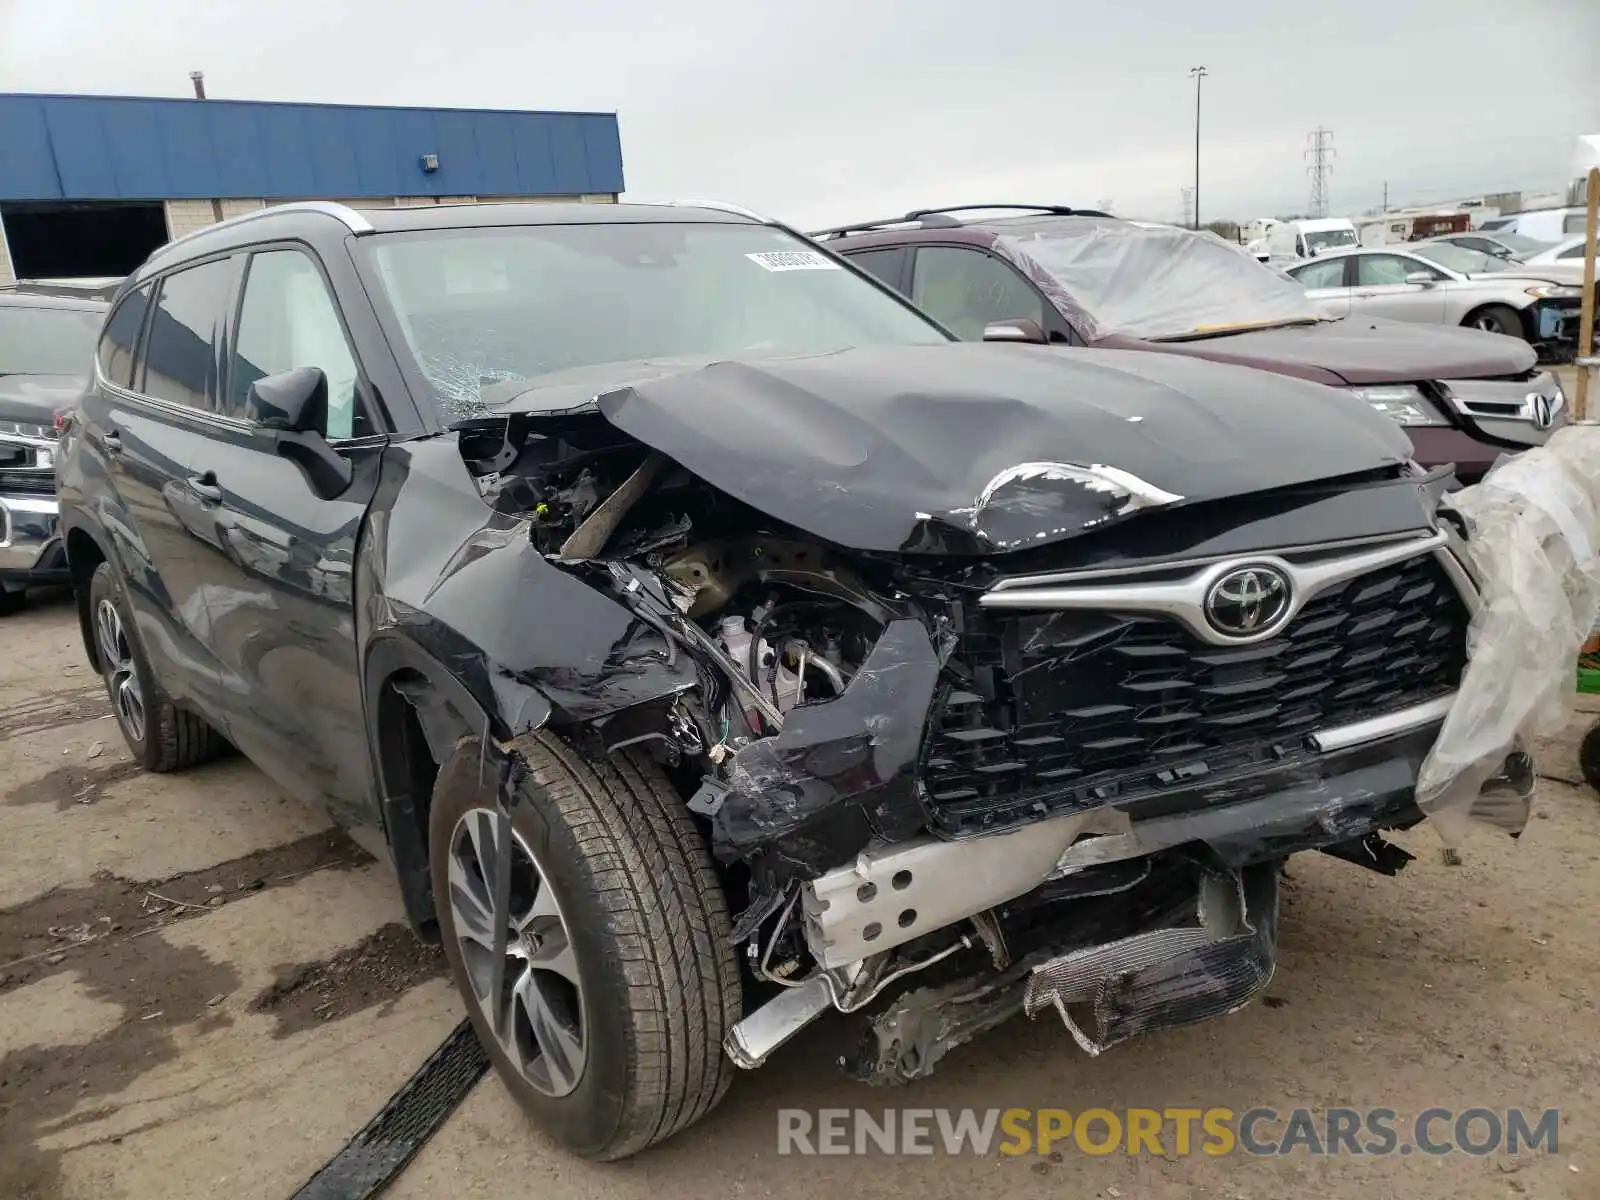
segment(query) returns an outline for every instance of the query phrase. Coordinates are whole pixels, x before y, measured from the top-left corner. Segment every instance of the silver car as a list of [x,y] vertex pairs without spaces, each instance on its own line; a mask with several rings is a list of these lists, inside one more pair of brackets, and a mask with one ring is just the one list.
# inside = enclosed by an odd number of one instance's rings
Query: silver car
[[1548,265],[1567,265],[1576,264],[1576,269],[1581,270],[1586,248],[1586,235],[1580,234],[1550,245],[1537,253],[1523,256],[1524,265],[1542,268]]
[[1306,288],[1309,296],[1332,317],[1376,317],[1422,323],[1466,326],[1520,338],[1559,356],[1576,337],[1581,289],[1565,280],[1566,266],[1530,267],[1445,243],[1411,243],[1330,253],[1289,269],[1288,273]]
[[1470,231],[1439,235],[1421,240],[1417,245],[1448,244],[1468,250],[1481,252],[1514,264],[1519,264],[1534,261],[1535,257],[1548,249],[1552,245],[1514,232],[1499,232],[1492,234]]

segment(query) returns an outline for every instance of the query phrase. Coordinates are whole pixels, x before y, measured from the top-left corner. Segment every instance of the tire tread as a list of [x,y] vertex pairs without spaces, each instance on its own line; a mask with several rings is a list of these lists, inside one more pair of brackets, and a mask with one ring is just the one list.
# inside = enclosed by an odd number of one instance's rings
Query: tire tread
[[129,740],[129,747],[144,768],[153,773],[171,773],[202,764],[219,756],[225,744],[212,727],[197,715],[177,707],[162,688],[149,662],[125,602],[126,593],[110,562],[102,561],[96,568],[90,584],[91,613],[99,592],[105,591],[119,610],[145,695],[146,719],[145,745],[141,748]]
[[734,1071],[722,1048],[723,1035],[740,1015],[741,989],[726,903],[709,854],[682,801],[653,761],[633,750],[597,761],[550,732],[539,732],[513,742],[532,778],[560,813],[584,855],[600,905],[608,915],[608,936],[628,982],[631,1081],[613,1139],[593,1157],[610,1160],[626,1157],[675,1134],[705,1116],[723,1098]]

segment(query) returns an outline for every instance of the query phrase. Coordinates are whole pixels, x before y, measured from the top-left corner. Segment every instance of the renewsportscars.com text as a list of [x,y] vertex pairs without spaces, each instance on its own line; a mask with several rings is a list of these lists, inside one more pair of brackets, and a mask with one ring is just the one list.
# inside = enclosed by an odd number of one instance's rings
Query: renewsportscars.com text
[[1385,1156],[1559,1152],[1560,1113],[1558,1109],[1428,1108],[1408,1116],[1390,1108],[1252,1109],[1173,1108],[1088,1109],[1074,1112],[1064,1109],[778,1109],[778,1153],[789,1155],[1022,1155],[1069,1151],[1089,1155],[1124,1155]]

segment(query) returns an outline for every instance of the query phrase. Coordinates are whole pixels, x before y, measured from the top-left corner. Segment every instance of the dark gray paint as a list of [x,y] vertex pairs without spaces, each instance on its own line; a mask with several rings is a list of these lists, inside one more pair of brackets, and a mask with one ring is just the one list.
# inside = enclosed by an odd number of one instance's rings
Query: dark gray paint
[[968,514],[992,479],[1023,462],[1115,467],[1191,504],[1373,470],[1408,459],[1410,446],[1398,426],[1359,401],[1314,384],[1178,357],[960,343],[952,346],[858,348],[825,355],[720,362],[601,395],[598,408],[610,422],[736,498],[835,544],[864,550],[987,553],[1066,540],[1112,520],[1119,499],[1072,484],[1027,483],[997,494],[982,514]]

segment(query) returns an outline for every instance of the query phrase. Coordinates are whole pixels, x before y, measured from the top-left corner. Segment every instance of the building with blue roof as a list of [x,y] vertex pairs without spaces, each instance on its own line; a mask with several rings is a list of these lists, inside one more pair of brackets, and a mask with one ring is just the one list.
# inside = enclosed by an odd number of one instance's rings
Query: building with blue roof
[[477,110],[283,103],[219,99],[0,94],[0,283],[14,279],[127,274],[162,242],[229,216],[289,200],[330,199],[361,208],[493,200],[614,202],[624,188],[618,121],[614,113]]

